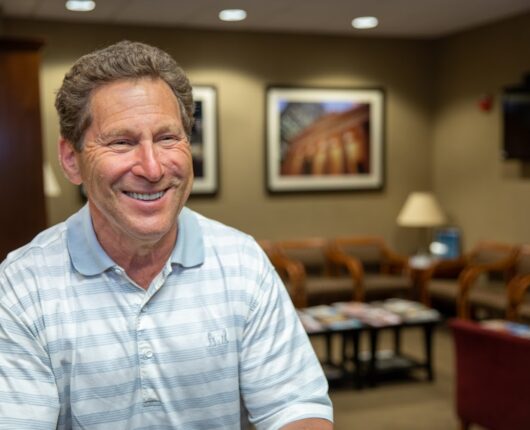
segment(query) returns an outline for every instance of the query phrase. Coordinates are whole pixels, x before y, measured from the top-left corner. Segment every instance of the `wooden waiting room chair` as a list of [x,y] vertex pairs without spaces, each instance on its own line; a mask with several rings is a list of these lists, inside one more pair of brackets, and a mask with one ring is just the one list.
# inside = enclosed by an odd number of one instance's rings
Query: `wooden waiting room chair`
[[347,271],[353,278],[355,285],[354,300],[361,301],[368,299],[378,299],[388,297],[403,296],[410,297],[413,289],[413,283],[407,265],[407,258],[396,253],[386,244],[383,238],[373,236],[350,236],[337,238],[332,241],[329,253],[329,257],[336,271]]
[[302,308],[307,306],[307,296],[305,288],[305,273],[303,265],[299,262],[285,257],[285,256],[272,241],[266,240],[257,241],[266,254],[281,278],[288,292],[295,307]]
[[[425,272],[421,287],[426,290],[424,294],[429,304],[432,299],[453,303],[456,305],[457,315],[462,318],[471,318],[473,311],[479,308],[494,312],[504,317],[508,306],[508,284],[515,274],[519,248],[511,244],[489,241],[481,241],[469,252],[457,260],[443,261],[435,264]],[[436,275],[443,272],[457,274],[455,278],[450,277],[441,278]]]
[[530,245],[526,244],[526,245],[521,246],[516,266],[516,274],[510,282],[508,286],[508,293],[509,299],[507,315],[507,319],[514,321],[530,322]]
[[302,285],[303,295],[305,306],[312,306],[322,304],[328,304],[339,301],[352,301],[354,296],[354,285],[352,277],[348,275],[339,276],[332,273],[331,264],[328,257],[330,244],[326,238],[307,238],[307,239],[275,241],[274,245],[278,253],[276,259],[286,266],[290,264],[295,265],[298,269],[296,281],[294,274],[289,276],[288,282],[292,283],[296,282]]

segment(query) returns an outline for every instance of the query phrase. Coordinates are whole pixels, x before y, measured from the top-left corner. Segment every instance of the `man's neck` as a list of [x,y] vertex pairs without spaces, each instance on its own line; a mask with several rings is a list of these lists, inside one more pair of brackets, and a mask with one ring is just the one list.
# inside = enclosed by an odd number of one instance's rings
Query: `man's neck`
[[143,249],[133,255],[128,255],[115,258],[111,255],[111,256],[125,271],[130,278],[141,287],[147,290],[153,280],[162,270],[171,254],[173,247],[172,247],[165,252],[161,252],[160,248],[156,247],[147,252]]
[[142,288],[147,289],[152,281],[161,271],[170,257],[176,244],[177,232],[177,227],[161,238],[151,241],[146,241],[134,240],[115,231],[108,223],[98,226],[99,223],[93,221],[95,233],[98,240],[102,247],[112,260],[122,267],[130,278]]

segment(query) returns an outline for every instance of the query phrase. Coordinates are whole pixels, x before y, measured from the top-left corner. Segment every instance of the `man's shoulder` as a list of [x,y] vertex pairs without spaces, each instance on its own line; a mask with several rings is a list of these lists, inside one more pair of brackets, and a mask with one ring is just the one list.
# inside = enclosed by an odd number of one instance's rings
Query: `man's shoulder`
[[41,232],[36,236],[27,244],[10,252],[0,266],[0,275],[15,268],[32,267],[48,264],[59,256],[62,260],[66,249],[66,231],[67,227],[64,221]]
[[252,236],[235,228],[216,220],[211,219],[203,215],[188,209],[190,215],[195,216],[200,229],[206,254],[208,256],[217,255],[215,256],[229,255],[233,256],[237,255],[241,258],[248,258],[253,261],[259,260],[263,259],[262,251],[260,247]]
[[210,237],[214,238],[222,238],[246,242],[254,242],[253,238],[248,234],[241,231],[224,223],[207,217],[188,208],[189,215],[195,216],[203,234],[206,238]]

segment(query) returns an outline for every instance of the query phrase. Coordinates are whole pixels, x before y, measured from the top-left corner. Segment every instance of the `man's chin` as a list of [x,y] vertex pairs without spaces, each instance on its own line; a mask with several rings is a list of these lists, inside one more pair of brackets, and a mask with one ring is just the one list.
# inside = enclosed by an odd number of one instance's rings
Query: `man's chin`
[[144,228],[140,229],[136,229],[131,232],[133,237],[139,242],[152,243],[154,244],[168,237],[170,237],[173,232],[171,229],[151,229]]

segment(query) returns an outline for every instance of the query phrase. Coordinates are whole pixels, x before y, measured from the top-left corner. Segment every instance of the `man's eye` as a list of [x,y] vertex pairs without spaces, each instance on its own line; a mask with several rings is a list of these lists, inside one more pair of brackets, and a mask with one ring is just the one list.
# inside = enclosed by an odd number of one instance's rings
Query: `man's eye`
[[110,144],[114,146],[119,146],[130,145],[131,143],[130,141],[126,140],[115,140],[116,141],[112,141]]
[[164,135],[159,138],[159,141],[164,144],[169,144],[176,143],[180,140],[179,139],[177,136],[173,135]]

